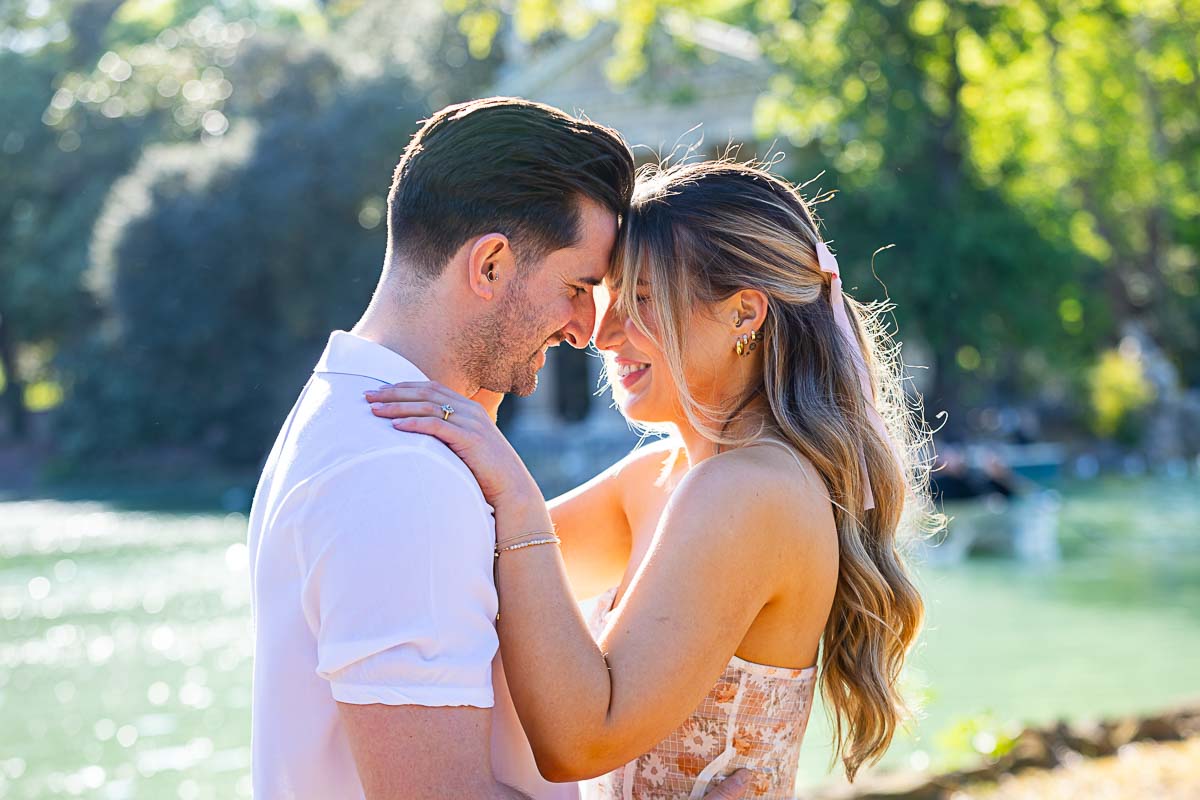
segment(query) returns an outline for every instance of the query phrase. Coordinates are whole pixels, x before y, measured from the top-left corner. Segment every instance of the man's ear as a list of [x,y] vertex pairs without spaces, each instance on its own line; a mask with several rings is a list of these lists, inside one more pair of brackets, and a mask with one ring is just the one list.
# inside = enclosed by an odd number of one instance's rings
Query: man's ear
[[490,300],[494,298],[496,289],[501,283],[514,279],[515,259],[507,236],[500,233],[489,233],[479,237],[470,244],[467,253],[467,275],[470,288],[480,298]]

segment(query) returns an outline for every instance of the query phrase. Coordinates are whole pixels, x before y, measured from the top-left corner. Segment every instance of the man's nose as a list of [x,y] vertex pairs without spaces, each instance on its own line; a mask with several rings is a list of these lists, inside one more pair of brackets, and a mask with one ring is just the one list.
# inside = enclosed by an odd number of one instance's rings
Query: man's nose
[[563,330],[564,339],[573,347],[577,349],[582,349],[587,347],[591,339],[591,335],[595,325],[596,311],[594,303],[590,299],[585,303],[581,304],[582,308],[571,319],[568,324]]

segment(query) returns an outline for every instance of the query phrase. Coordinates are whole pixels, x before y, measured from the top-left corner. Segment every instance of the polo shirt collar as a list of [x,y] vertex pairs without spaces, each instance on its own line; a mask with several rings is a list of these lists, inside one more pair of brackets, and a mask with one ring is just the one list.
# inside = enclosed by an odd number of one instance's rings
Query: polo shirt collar
[[326,347],[314,370],[315,373],[334,373],[355,375],[378,380],[382,383],[394,383],[404,381],[426,381],[430,380],[413,363],[387,347],[342,330],[338,330],[331,333]]

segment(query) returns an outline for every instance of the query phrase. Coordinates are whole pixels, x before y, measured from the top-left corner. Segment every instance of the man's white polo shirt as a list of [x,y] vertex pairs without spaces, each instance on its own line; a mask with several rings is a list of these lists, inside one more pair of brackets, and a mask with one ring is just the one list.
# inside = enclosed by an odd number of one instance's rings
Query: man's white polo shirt
[[495,622],[497,599],[493,577],[494,518],[471,472],[455,454],[433,437],[396,431],[387,420],[373,417],[362,393],[385,383],[427,379],[414,365],[386,347],[337,330],[286,421],[264,467],[251,511],[248,534],[255,641],[252,722],[252,768],[255,800],[282,798],[344,800],[364,795],[335,703],[494,707],[492,754],[495,777],[539,799],[577,798],[576,786],[546,783],[539,775],[508,695],[499,656]]

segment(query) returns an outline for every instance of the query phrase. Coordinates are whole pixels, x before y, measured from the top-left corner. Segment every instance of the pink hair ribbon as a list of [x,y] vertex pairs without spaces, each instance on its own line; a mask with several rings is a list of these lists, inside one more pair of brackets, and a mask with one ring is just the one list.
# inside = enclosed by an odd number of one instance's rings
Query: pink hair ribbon
[[[858,341],[845,308],[839,265],[834,255],[824,241],[818,241],[816,249],[820,271],[831,275],[830,293],[833,316],[847,348],[852,355],[866,407],[867,416],[873,427],[884,441],[891,441],[885,425],[874,404],[874,395],[868,370]],[[859,456],[864,492],[863,506],[865,510],[873,509],[875,505],[864,453],[860,449]]]

